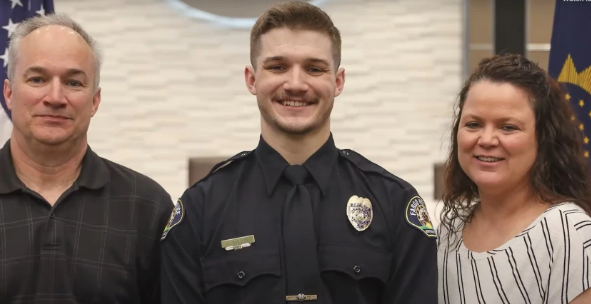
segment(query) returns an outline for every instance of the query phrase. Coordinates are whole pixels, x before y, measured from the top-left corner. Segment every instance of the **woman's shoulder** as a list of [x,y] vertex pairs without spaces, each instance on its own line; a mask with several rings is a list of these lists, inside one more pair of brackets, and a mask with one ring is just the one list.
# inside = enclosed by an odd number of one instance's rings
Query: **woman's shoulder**
[[573,202],[561,202],[563,203],[558,203],[554,204],[547,208],[548,209],[544,212],[546,213],[550,213],[555,212],[553,213],[560,212],[580,212],[586,214],[586,213],[582,207],[577,204]]
[[562,238],[567,237],[573,240],[573,235],[579,235],[581,240],[584,242],[591,240],[591,216],[580,206],[572,202],[564,202],[566,203],[555,204],[547,209],[544,214],[544,223],[554,238]]
[[565,202],[552,205],[545,211],[542,217],[548,221],[552,221],[553,224],[560,224],[563,226],[572,226],[576,224],[581,221],[591,220],[591,218],[583,208],[576,204],[572,202]]

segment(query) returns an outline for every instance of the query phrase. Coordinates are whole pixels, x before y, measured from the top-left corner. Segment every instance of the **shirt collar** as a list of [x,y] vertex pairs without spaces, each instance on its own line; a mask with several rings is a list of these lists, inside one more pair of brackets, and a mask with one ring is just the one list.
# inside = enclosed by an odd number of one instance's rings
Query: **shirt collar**
[[[82,160],[82,165],[81,172],[76,181],[76,186],[92,189],[99,189],[108,183],[109,179],[109,172],[104,160],[97,155],[90,147],[88,147]],[[18,177],[15,171],[10,148],[10,141],[9,139],[0,150],[0,194],[6,194],[20,189],[24,187],[24,185]]]
[[0,194],[6,194],[18,190],[22,188],[22,183],[19,178],[18,178],[14,169],[12,158],[10,150],[10,138],[0,150]]
[[[338,150],[336,147],[331,133],[328,140],[307,160],[302,164],[309,172],[318,185],[323,196],[326,195],[328,186],[330,182],[330,177],[336,161],[338,157]],[[271,195],[282,175],[283,171],[289,164],[279,153],[267,144],[261,136],[257,147],[255,151],[257,162],[262,170],[266,185],[268,195]]]
[[85,155],[82,160],[82,166],[81,171],[76,183],[79,187],[83,187],[91,189],[100,189],[108,183],[110,179],[110,173],[105,162],[107,162],[100,157],[88,146]]

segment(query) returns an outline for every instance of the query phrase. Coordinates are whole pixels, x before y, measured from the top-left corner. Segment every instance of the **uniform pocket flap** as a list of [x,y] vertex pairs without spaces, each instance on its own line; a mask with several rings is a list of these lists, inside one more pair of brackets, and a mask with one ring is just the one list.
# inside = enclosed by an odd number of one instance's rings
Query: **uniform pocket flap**
[[392,255],[368,249],[355,247],[341,246],[334,246],[324,246],[320,248],[320,266],[322,271],[336,271],[345,273],[355,279],[360,280],[366,278],[377,278],[386,284],[389,278]]
[[226,252],[220,255],[204,258],[201,261],[203,272],[205,288],[209,290],[217,286],[229,284],[232,285],[243,286],[253,279],[260,276],[269,275],[281,277],[279,252],[269,251],[257,251],[252,248],[238,250]]

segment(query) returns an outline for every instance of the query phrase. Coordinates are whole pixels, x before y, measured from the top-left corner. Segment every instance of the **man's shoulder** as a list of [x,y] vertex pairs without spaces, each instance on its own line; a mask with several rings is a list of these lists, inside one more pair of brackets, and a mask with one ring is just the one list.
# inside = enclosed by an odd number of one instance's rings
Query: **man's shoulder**
[[415,189],[410,183],[398,176],[392,173],[376,163],[370,160],[361,154],[351,149],[339,149],[341,158],[346,160],[346,163],[350,164],[362,174],[371,179],[377,179],[382,180],[391,185],[403,189]]
[[[366,179],[372,189],[373,194],[379,203],[382,198],[380,211],[390,215],[392,220],[400,222],[405,221],[411,228],[420,230],[422,234],[426,234],[430,238],[435,238],[436,236],[425,202],[416,189],[408,182],[379,165],[357,152],[350,149],[341,149],[340,153],[344,161],[340,162],[353,167],[360,175]],[[415,234],[409,234],[410,237]]]
[[190,191],[193,189],[201,187],[201,188],[206,187],[206,188],[213,184],[228,185],[228,179],[236,177],[240,170],[240,164],[246,162],[251,159],[253,155],[253,150],[249,151],[244,151],[240,152],[229,158],[214,165],[206,175],[197,181],[192,184],[186,191]]
[[[128,167],[105,158],[100,157],[109,173],[110,181],[111,186],[115,192],[114,195],[125,195],[141,197],[149,200],[153,200],[158,203],[172,203],[170,196],[162,186],[152,178],[146,175]],[[161,198],[163,197],[169,198],[166,202],[155,198]]]

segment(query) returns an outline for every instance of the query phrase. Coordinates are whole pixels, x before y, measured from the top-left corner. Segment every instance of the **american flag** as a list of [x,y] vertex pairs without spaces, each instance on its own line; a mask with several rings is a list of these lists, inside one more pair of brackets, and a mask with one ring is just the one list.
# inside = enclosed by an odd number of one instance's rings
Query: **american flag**
[[[9,39],[19,23],[28,18],[41,15],[51,14],[55,12],[53,0],[0,0],[0,34],[0,64],[2,64],[0,71],[0,79],[2,79],[2,87],[7,76],[8,54],[8,45]],[[1,106],[0,113],[0,148],[10,137],[12,127],[11,118],[11,114],[6,105],[3,94],[0,94],[0,102]]]

